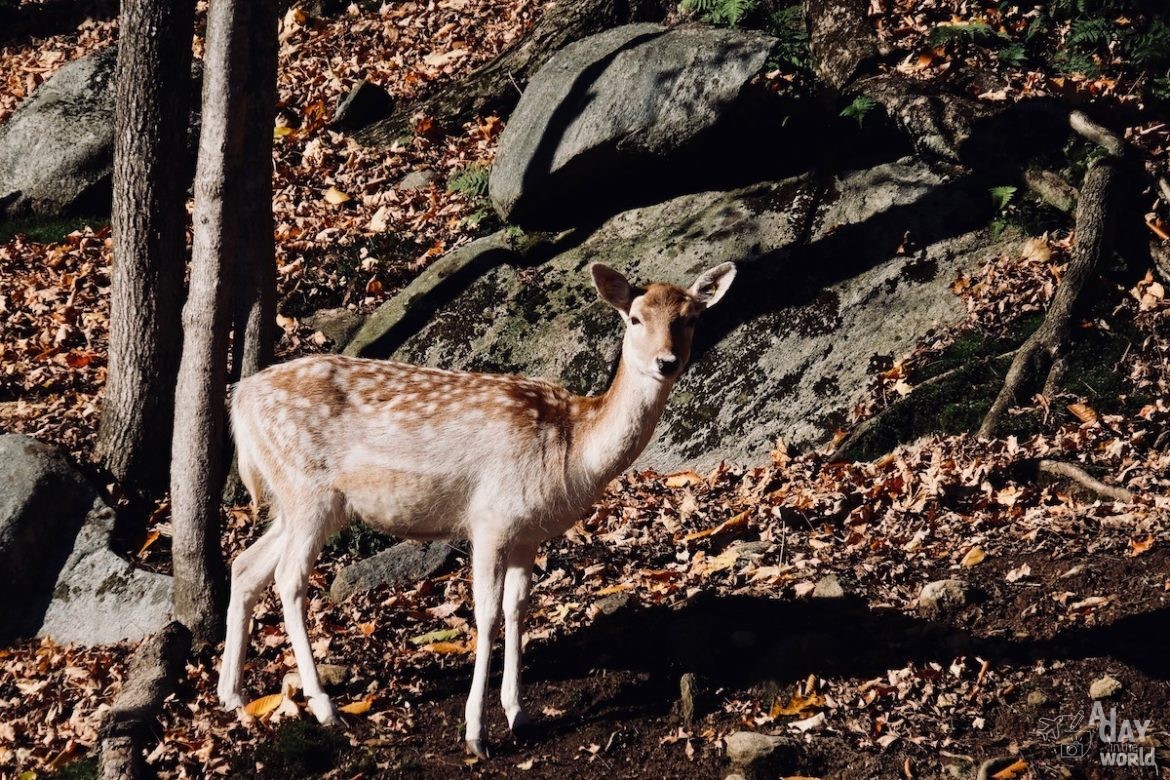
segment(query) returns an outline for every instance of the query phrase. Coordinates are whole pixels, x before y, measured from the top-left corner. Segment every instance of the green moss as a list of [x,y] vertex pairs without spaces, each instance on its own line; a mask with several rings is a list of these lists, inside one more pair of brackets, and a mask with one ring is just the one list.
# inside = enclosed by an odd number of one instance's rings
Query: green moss
[[396,544],[393,538],[380,533],[359,522],[355,522],[328,538],[324,548],[332,555],[347,553],[358,556],[364,557],[375,554]]
[[96,780],[99,776],[99,764],[97,756],[90,756],[73,761],[61,767],[52,777],[58,780]]
[[9,221],[0,221],[0,243],[6,242],[18,235],[22,235],[32,241],[43,243],[60,243],[68,234],[89,226],[96,230],[109,224],[109,217],[31,217]]
[[[347,739],[338,732],[308,721],[295,720],[282,723],[277,728],[270,739],[260,745],[254,756],[242,756],[237,762],[236,772],[243,776],[286,779],[321,775],[334,768],[349,747]],[[256,771],[256,764],[263,765],[263,770]]]

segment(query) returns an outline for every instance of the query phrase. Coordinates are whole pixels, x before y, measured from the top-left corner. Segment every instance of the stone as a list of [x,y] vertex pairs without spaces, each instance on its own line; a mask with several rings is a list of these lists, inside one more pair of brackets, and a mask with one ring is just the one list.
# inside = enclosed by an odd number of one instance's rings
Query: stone
[[1039,707],[1044,706],[1048,701],[1047,695],[1040,691],[1030,691],[1026,699],[1028,706]]
[[816,584],[812,593],[812,598],[839,599],[845,597],[845,592],[838,578],[835,574],[828,574],[821,578]]
[[929,583],[923,587],[918,600],[918,610],[921,615],[929,619],[939,619],[959,611],[974,601],[975,591],[967,582],[957,579],[944,579]]
[[72,551],[57,580],[50,603],[36,636],[50,638],[57,643],[90,646],[122,642],[136,642],[160,630],[170,621],[173,601],[173,581],[171,577],[138,568],[109,548],[114,528],[114,512],[100,503],[88,516],[72,547]]
[[625,607],[629,602],[629,595],[623,592],[617,592],[605,596],[599,599],[595,602],[595,606],[600,613],[607,615],[613,615]]
[[49,605],[58,574],[69,557],[73,542],[98,498],[96,491],[60,450],[22,435],[0,435],[0,591],[6,595],[0,602],[0,638],[34,635]]
[[340,602],[355,594],[369,591],[382,586],[393,588],[411,585],[436,574],[449,564],[460,551],[457,547],[445,541],[423,542],[413,540],[401,542],[381,552],[343,568],[334,579],[329,594],[333,601]]
[[304,324],[321,333],[339,348],[345,345],[361,327],[365,319],[363,315],[355,311],[345,308],[332,308],[317,311],[305,318]]
[[15,218],[33,215],[53,216],[67,214],[94,215],[109,213],[111,197],[114,99],[113,82],[117,47],[112,46],[65,65],[33,92],[0,128],[0,218]]
[[[602,260],[638,282],[657,280],[689,285],[699,273],[726,260],[737,262],[739,273],[727,296],[699,322],[692,360],[673,391],[655,434],[635,467],[670,472],[684,467],[702,472],[723,460],[752,463],[768,457],[781,433],[794,448],[816,446],[830,439],[868,392],[871,360],[904,354],[929,332],[963,319],[966,308],[949,286],[960,271],[972,273],[1019,238],[987,231],[986,191],[944,180],[920,163],[901,161],[836,176],[806,175],[739,188],[690,194],[617,214],[596,227],[561,236],[527,235],[522,244],[502,231],[450,252],[372,314],[345,352],[450,369],[551,377],[579,395],[604,391],[620,349],[621,319],[595,296],[586,266]],[[907,230],[921,243],[912,258],[898,252]]]
[[1122,683],[1110,675],[1106,675],[1090,683],[1090,698],[1094,700],[1106,699],[1112,697],[1118,693],[1123,689]]
[[398,190],[411,191],[425,189],[433,185],[437,178],[435,172],[429,169],[420,169],[407,174],[395,184],[394,188]]
[[[531,79],[504,130],[490,175],[489,194],[495,207],[504,220],[525,227],[566,227],[580,207],[642,183],[655,176],[630,176],[630,167],[649,162],[665,162],[694,147],[721,121],[731,115],[744,88],[762,68],[776,40],[756,32],[695,26],[670,29],[650,23],[619,26],[573,43],[556,53]],[[717,164],[718,151],[727,144],[709,144],[707,164]]]
[[680,677],[680,697],[676,705],[677,712],[683,723],[688,728],[692,726],[696,719],[702,717],[709,705],[709,686],[704,679],[693,673],[687,672]]
[[725,736],[724,741],[727,758],[735,765],[741,767],[748,767],[772,755],[776,749],[784,741],[780,737],[762,734],[757,732],[739,731]]
[[335,110],[331,125],[333,129],[346,132],[359,129],[388,116],[393,113],[395,105],[393,98],[384,88],[363,78],[351,90],[345,97],[340,100]]
[[[316,667],[319,679],[323,688],[327,690],[340,688],[350,681],[352,675],[351,669],[347,666],[331,664],[325,664],[317,663]],[[301,691],[303,687],[299,672],[291,671],[284,676],[281,687],[282,692],[287,695]]]

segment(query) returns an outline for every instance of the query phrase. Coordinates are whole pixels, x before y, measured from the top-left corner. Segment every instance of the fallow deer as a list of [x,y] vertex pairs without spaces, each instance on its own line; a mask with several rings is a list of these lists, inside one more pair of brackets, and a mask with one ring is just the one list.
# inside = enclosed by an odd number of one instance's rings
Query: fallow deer
[[466,705],[466,743],[471,753],[486,757],[482,716],[491,647],[502,605],[505,629],[501,700],[511,730],[528,723],[520,702],[521,639],[535,554],[540,543],[562,533],[588,513],[609,482],[635,460],[650,439],[674,382],[688,362],[696,319],[724,295],[735,276],[735,265],[726,262],[702,274],[689,289],[663,283],[635,289],[621,273],[598,263],[589,268],[600,297],[619,312],[625,325],[620,365],[607,392],[582,398],[544,379],[445,371],[394,362],[333,356],[311,356],[268,368],[238,383],[232,398],[231,415],[241,478],[255,501],[268,497],[275,517],[265,534],[234,560],[226,639],[217,694],[227,710],[242,705],[241,678],[253,605],[274,578],[308,707],[322,724],[335,720],[335,709],[320,684],[304,622],[305,599],[310,572],[326,538],[355,518],[391,535],[416,539],[465,538],[471,541],[474,612],[478,632],[472,686]]

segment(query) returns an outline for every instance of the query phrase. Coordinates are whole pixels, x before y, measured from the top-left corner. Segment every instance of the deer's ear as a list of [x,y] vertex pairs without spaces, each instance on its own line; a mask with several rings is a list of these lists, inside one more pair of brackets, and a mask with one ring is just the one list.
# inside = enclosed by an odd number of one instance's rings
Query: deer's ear
[[623,313],[628,313],[634,297],[633,290],[627,279],[619,272],[601,263],[595,263],[590,266],[591,276],[600,298]]
[[731,262],[725,262],[701,274],[692,285],[689,292],[693,296],[707,308],[713,306],[722,298],[729,288],[736,275],[736,266]]

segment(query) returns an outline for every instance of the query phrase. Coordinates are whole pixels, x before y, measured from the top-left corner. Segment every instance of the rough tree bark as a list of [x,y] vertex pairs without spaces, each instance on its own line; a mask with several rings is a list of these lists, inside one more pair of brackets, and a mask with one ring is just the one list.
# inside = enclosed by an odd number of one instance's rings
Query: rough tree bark
[[1004,413],[1024,389],[1046,375],[1045,385],[1049,392],[1059,378],[1067,337],[1072,325],[1072,319],[1079,309],[1083,290],[1102,258],[1110,252],[1114,218],[1113,202],[1117,195],[1117,167],[1114,161],[1102,158],[1092,165],[1086,175],[1076,212],[1075,243],[1073,255],[1041,325],[1020,347],[1008,371],[1002,388],[980,426],[979,436],[992,437]]
[[387,147],[397,139],[413,134],[415,116],[424,115],[445,127],[456,127],[476,116],[509,112],[519,99],[521,90],[535,72],[563,47],[573,42],[622,24],[663,20],[669,3],[658,0],[559,0],[546,8],[544,15],[527,35],[492,61],[469,74],[459,82],[430,97],[413,103],[386,119],[374,123],[354,135],[357,141],[368,146]]
[[246,0],[212,0],[208,11],[201,130],[195,182],[194,238],[188,299],[183,311],[183,350],[176,390],[176,409],[171,478],[175,617],[192,631],[196,644],[214,643],[223,631],[222,612],[226,601],[225,568],[219,546],[219,501],[224,473],[222,461],[228,337],[232,319],[230,285],[241,238],[240,221],[242,192],[238,185],[245,154],[246,100],[250,1]]
[[276,76],[278,45],[278,13],[274,0],[253,0],[250,12],[248,81],[245,88],[246,102],[246,128],[239,186],[242,193],[240,222],[241,236],[237,268],[236,304],[235,308],[232,377],[237,379],[249,376],[271,363],[275,338],[275,292],[276,286],[273,199],[272,128],[275,122]]
[[912,141],[920,154],[956,165],[965,164],[964,145],[970,140],[975,124],[993,115],[998,110],[961,96],[926,91],[897,72],[878,72],[882,54],[876,33],[866,17],[867,3],[860,0],[805,0],[810,38],[810,52],[815,76],[833,92],[840,95],[865,94],[881,105]]
[[184,276],[187,169],[184,153],[189,118],[194,0],[123,0],[119,25],[121,30],[116,70],[112,232],[114,245],[107,380],[95,457],[132,493],[153,497],[166,490],[173,417],[173,402],[181,339],[179,326]]
[[156,726],[156,719],[166,698],[174,688],[184,669],[191,642],[191,633],[179,622],[171,622],[157,634],[144,640],[131,658],[126,683],[103,719],[100,731],[100,780],[122,780],[148,776],[142,754],[144,746]]

